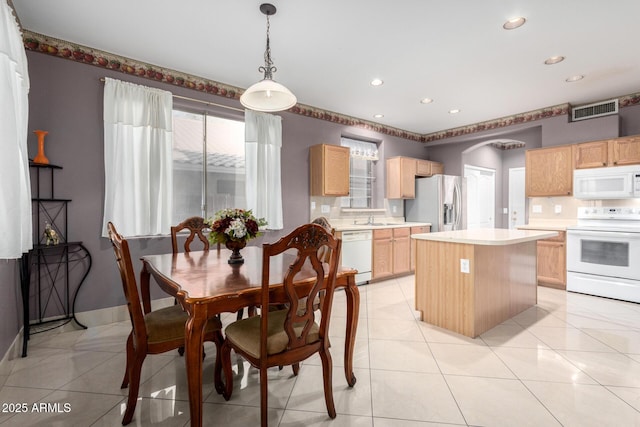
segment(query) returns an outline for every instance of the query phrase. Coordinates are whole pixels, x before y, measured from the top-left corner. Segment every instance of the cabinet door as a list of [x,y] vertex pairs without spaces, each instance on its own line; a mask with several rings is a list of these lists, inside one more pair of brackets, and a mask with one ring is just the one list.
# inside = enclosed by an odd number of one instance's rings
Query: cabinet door
[[561,289],[566,289],[566,253],[564,241],[555,241],[552,239],[546,239],[537,241],[537,280],[540,285]]
[[348,147],[332,145],[322,144],[310,147],[310,194],[313,196],[348,196],[350,187],[349,176],[349,161],[350,151]]
[[372,271],[372,279],[387,277],[393,275],[393,250],[392,233],[391,229],[377,229],[373,231],[373,239],[372,256],[373,260]]
[[410,231],[410,227],[398,228],[393,229],[393,274],[400,274],[410,272],[410,254],[411,250]]
[[574,162],[572,154],[574,146],[568,145],[556,147],[530,150],[526,151],[526,168],[525,172],[526,188],[526,197],[567,196],[572,194],[573,168]]
[[[416,259],[416,247],[417,245],[415,239],[410,239],[410,246],[411,256],[410,267],[411,271],[415,271]],[[411,235],[415,234],[430,233],[430,226],[418,226],[416,227],[410,227],[410,233]]]
[[416,176],[427,177],[431,176],[432,174],[432,162],[431,162],[427,160],[418,160],[420,159],[416,160]]
[[620,166],[625,165],[640,164],[640,135],[620,138],[609,141],[609,158],[611,166]]
[[415,186],[416,164],[416,159],[404,157],[396,157],[387,160],[386,165],[387,177],[386,175],[387,191],[387,198],[392,199],[398,199],[415,198]]
[[439,162],[431,162],[431,175],[442,174],[444,174],[444,164]]
[[607,166],[608,162],[608,150],[609,145],[608,141],[595,141],[593,142],[583,143],[575,145],[575,168],[577,169],[601,167]]

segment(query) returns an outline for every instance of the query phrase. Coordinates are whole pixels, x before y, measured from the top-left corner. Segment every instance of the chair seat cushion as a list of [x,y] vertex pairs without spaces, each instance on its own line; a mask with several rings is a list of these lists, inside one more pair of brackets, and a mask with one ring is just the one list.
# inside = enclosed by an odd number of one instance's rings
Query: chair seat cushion
[[[226,339],[235,347],[256,358],[260,358],[260,328],[261,316],[255,316],[247,319],[237,321],[229,325],[225,330]],[[267,350],[268,355],[274,355],[286,350],[289,341],[284,326],[287,310],[270,311],[268,317],[268,327]],[[307,337],[307,345],[319,340],[319,328],[318,324],[314,322]],[[298,336],[304,327],[304,323],[294,324],[294,330]]]
[[[175,305],[156,310],[146,314],[144,318],[147,330],[148,340],[148,344],[155,344],[177,340],[184,339],[185,333],[185,323],[188,318],[188,314],[184,311],[180,305]],[[207,323],[205,330],[205,335],[221,329],[222,325],[218,318],[211,318]]]

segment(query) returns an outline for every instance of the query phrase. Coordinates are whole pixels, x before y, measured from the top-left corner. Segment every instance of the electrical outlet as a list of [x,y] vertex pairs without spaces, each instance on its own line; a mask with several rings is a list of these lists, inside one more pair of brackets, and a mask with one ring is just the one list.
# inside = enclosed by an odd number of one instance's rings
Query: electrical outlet
[[392,206],[392,213],[397,213],[397,206]]
[[535,213],[542,213],[542,205],[533,205],[532,208],[532,212]]
[[463,273],[470,273],[470,263],[469,259],[460,259],[460,271]]
[[556,214],[560,214],[562,211],[562,205],[558,205],[560,204],[556,205],[555,206],[554,210]]
[[316,203],[317,202],[313,201],[311,203],[311,210],[315,210],[316,208]]
[[321,205],[321,212],[324,213],[330,213],[330,206],[328,205]]
[[503,208],[503,214],[508,214],[508,208]]

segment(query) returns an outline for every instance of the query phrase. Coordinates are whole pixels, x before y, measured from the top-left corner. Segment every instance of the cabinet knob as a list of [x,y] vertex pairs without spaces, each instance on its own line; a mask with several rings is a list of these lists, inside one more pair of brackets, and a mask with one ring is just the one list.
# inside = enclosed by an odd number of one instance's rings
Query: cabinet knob
[[605,166],[606,166],[606,162],[603,162],[602,165]]
[[616,165],[619,163],[616,161],[614,161],[613,164]]

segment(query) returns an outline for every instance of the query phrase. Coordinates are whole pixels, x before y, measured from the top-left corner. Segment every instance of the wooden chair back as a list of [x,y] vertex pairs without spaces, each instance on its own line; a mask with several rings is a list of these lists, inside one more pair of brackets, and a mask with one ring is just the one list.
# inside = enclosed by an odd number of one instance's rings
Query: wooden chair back
[[113,223],[109,222],[107,226],[110,239],[113,247],[118,268],[120,272],[123,289],[133,329],[133,337],[136,348],[146,349],[146,341],[147,333],[144,318],[144,314],[140,298],[140,294],[137,286],[135,274],[127,240],[122,237],[117,231]]
[[177,225],[171,227],[171,231],[172,247],[173,253],[178,253],[178,241],[177,234],[183,230],[187,229],[191,232],[186,239],[184,245],[184,252],[190,252],[191,248],[190,246],[196,236],[202,242],[204,251],[209,250],[210,244],[208,239],[204,232],[210,228],[205,222],[204,218],[198,216],[194,216],[184,220],[184,221]]
[[[307,345],[309,332],[314,324],[314,302],[320,291],[324,289],[326,293],[321,309],[321,318],[319,332],[320,347],[328,348],[328,329],[342,240],[336,238],[325,228],[317,224],[307,224],[299,227],[273,244],[263,244],[262,307],[269,307],[269,296],[270,258],[286,251],[292,251],[297,254],[295,261],[291,264],[283,279],[283,285],[287,301],[286,307],[287,313],[284,327],[288,338],[287,352],[293,352],[291,360],[282,360],[284,365],[295,363],[305,351],[300,352],[301,348]],[[306,263],[312,267],[314,275],[304,293],[303,288],[294,286],[295,277]],[[269,310],[262,310],[261,333],[262,339],[260,345],[261,359],[267,360],[267,334]],[[322,246],[328,249],[328,262],[324,262],[318,255]],[[312,343],[310,348],[311,354],[318,350],[316,343]]]

